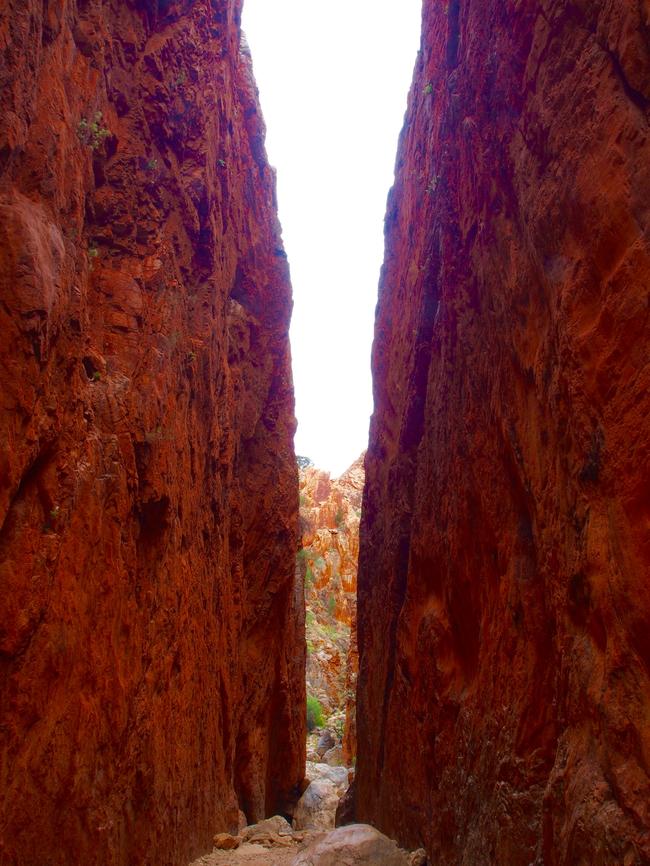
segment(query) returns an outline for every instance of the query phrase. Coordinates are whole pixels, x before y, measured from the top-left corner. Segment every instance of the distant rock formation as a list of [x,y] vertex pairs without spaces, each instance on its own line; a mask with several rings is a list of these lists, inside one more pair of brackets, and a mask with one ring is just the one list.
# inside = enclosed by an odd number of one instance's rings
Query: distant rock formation
[[0,863],[12,866],[100,863],[104,866],[177,866],[208,847],[216,830],[237,829],[240,807],[251,821],[284,809],[304,777],[304,602],[294,586],[298,520],[292,383],[287,332],[291,307],[289,276],[276,216],[274,176],[265,158],[264,135],[248,54],[240,50],[240,0],[130,0],[126,2],[7,0],[2,9],[0,68],[0,815]]
[[305,583],[307,652],[307,691],[320,701],[327,717],[339,711],[339,732],[343,737],[343,756],[346,764],[351,763],[356,753],[355,714],[356,677],[358,666],[356,647],[356,587],[359,529],[364,473],[363,455],[337,479],[331,479],[329,474],[313,466],[306,466],[300,469],[300,521],[302,536],[302,548],[298,556],[298,569]]
[[367,456],[359,573],[359,648],[357,814],[409,846],[425,843],[433,864],[641,866],[650,863],[650,365],[650,73],[648,4],[630,0],[448,0],[424,0],[422,40],[386,216],[386,256],[380,288],[373,356],[375,407]]

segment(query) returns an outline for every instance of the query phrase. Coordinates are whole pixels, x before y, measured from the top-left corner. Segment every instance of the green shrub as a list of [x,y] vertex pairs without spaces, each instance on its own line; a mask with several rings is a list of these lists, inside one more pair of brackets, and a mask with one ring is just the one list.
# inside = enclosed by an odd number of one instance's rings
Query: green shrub
[[322,727],[324,724],[324,719],[322,707],[320,703],[316,697],[307,694],[307,704],[306,708],[307,720],[307,726],[309,733],[317,727]]
[[334,616],[336,608],[336,600],[334,596],[330,595],[327,602],[327,609],[330,616]]
[[103,117],[102,112],[98,111],[90,121],[83,117],[79,122],[77,128],[77,135],[82,144],[89,146],[94,151],[98,149],[103,143],[106,137],[110,136],[110,130],[106,127],[102,125]]
[[315,621],[315,616],[313,612],[309,610],[307,611],[306,612],[306,617],[305,621],[307,626],[312,625]]
[[313,572],[309,564],[306,569],[305,578],[305,588],[311,588],[314,583],[314,577]]

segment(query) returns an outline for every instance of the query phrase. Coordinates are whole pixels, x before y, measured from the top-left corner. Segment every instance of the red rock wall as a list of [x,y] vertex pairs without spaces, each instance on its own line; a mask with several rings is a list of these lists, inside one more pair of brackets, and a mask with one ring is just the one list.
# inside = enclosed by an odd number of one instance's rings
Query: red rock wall
[[648,233],[650,210],[650,6],[635,0],[424,0],[423,35],[386,218],[386,257],[380,289],[373,357],[375,407],[366,466],[359,579],[358,815],[413,846],[425,842],[434,864],[590,866],[650,863],[650,366],[650,247]]
[[237,0],[3,0],[0,4],[0,767],[0,862],[5,866],[44,864],[180,864],[209,846],[213,832],[236,826],[239,805],[251,820],[281,810],[304,775],[304,618],[301,588],[294,589],[298,496],[293,445],[293,400],[287,332],[291,306],[289,278],[275,213],[274,175],[265,161],[264,136],[248,55],[241,49]]

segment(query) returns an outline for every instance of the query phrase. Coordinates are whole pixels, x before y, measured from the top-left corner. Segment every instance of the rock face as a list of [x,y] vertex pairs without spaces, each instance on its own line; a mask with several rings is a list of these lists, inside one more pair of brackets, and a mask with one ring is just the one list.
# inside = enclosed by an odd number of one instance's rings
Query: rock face
[[0,862],[9,866],[98,862],[111,866],[149,862],[176,865],[208,846],[216,830],[237,830],[239,806],[251,821],[284,809],[304,774],[304,656],[302,587],[295,587],[293,558],[297,545],[297,476],[292,446],[293,400],[287,332],[291,306],[289,277],[275,212],[274,177],[265,160],[264,133],[248,56],[241,44],[237,0],[77,0],[6,0],[0,26],[0,580]]
[[350,764],[356,752],[355,715],[356,676],[358,669],[356,634],[356,597],[359,530],[364,474],[362,454],[339,478],[331,479],[329,473],[310,465],[300,469],[300,517],[302,544],[297,563],[298,579],[304,580],[307,615],[307,691],[319,699],[327,716],[338,711],[345,720],[343,733],[344,759]]
[[373,359],[375,406],[367,458],[360,550],[357,816],[412,846],[424,843],[433,862],[441,864],[650,864],[650,592],[650,483],[649,250],[650,183],[648,6],[632,0],[474,0],[424,1],[422,38],[386,221],[386,258],[381,281]]

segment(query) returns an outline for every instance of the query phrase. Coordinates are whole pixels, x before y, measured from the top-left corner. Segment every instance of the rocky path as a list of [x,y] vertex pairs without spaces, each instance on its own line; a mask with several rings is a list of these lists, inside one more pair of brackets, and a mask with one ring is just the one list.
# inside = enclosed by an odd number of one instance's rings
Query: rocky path
[[239,864],[250,866],[254,864],[265,864],[265,866],[290,866],[296,855],[296,850],[282,850],[264,847],[258,844],[245,843],[240,848],[230,851],[215,851],[196,860],[191,866],[235,866]]
[[[368,825],[352,824],[334,829],[336,810],[353,774],[348,768],[310,761],[306,766],[306,787],[296,807],[291,825],[284,817],[278,816],[241,828],[237,836],[222,832],[214,836],[214,851],[197,859],[189,866],[237,866],[245,864],[259,864],[263,866],[343,866],[424,866],[426,859],[424,851],[409,853],[398,848],[396,843]],[[323,750],[328,744],[322,736],[315,748]],[[315,756],[320,758],[320,752],[314,751]]]
[[[281,835],[269,832],[265,841],[241,841],[237,848],[229,850],[217,850],[196,860],[189,866],[237,866],[243,864],[266,866],[354,866],[426,866],[427,861],[424,850],[410,853],[397,848],[397,844],[369,825],[354,824],[328,831],[310,831],[306,833],[289,833]],[[276,817],[244,830],[245,834],[251,830],[255,836],[263,835],[258,828],[283,819]],[[225,833],[219,842],[225,843]],[[232,841],[237,837],[229,837]]]

